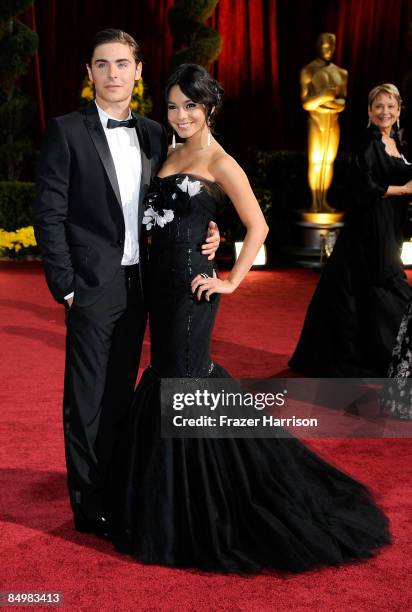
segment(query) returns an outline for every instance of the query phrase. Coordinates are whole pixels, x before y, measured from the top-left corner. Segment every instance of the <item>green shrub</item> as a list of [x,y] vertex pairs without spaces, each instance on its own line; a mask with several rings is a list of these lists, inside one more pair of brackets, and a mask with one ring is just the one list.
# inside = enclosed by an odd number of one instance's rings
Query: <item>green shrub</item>
[[205,21],[213,14],[218,0],[184,0],[177,0],[169,12],[168,19],[174,42],[174,54],[171,60],[171,70],[183,63],[193,63],[201,65],[207,68],[217,59],[221,52],[222,42],[220,34],[215,30],[205,25]]
[[32,225],[32,208],[35,195],[35,188],[34,183],[13,181],[0,181],[0,228],[8,231],[12,231],[18,228]]
[[16,181],[20,178],[24,161],[30,157],[33,147],[29,134],[35,108],[35,103],[18,89],[17,83],[22,74],[26,73],[31,60],[36,51],[38,44],[38,36],[31,29],[14,17],[32,4],[33,0],[5,0],[1,3],[0,12],[0,132],[1,136],[0,157],[0,180]]
[[[250,164],[250,172],[256,187],[265,188],[271,190],[274,209],[278,210],[293,211],[310,208],[311,202],[311,195],[307,175],[308,168],[307,153],[303,151],[277,150],[279,151],[257,151]],[[348,154],[342,153],[337,158],[334,165],[334,173],[332,185],[328,193],[328,202],[335,208],[344,210],[346,206],[345,199],[345,185],[348,179],[351,158]]]
[[[245,234],[245,228],[239,218],[234,206],[226,202],[219,212],[218,218],[217,220],[221,236],[225,242],[231,245],[236,241],[243,241]],[[267,222],[269,222],[272,204],[272,196],[270,190],[258,187],[254,188],[254,192]],[[253,181],[253,177],[249,177]]]
[[9,20],[25,10],[32,4],[33,4],[33,0],[2,0],[0,8],[0,21],[5,21]]
[[0,74],[2,78],[1,89],[4,92],[9,93],[15,81],[20,75],[25,73],[31,58],[37,50],[38,42],[38,36],[29,28],[18,20],[13,20],[9,22],[10,26],[9,30],[3,30],[3,34],[0,39]]

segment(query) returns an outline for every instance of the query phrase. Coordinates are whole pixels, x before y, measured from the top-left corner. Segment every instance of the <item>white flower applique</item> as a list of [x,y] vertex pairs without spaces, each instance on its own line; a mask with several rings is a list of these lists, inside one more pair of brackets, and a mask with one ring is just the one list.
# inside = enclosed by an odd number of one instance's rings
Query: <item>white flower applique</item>
[[142,224],[146,225],[146,229],[149,230],[157,224],[160,228],[163,228],[167,222],[168,223],[172,221],[174,217],[174,211],[170,210],[163,209],[163,216],[152,208],[153,207],[148,207],[144,213]]
[[183,181],[179,184],[177,185],[183,192],[187,192],[190,197],[192,197],[196,195],[200,192],[202,187],[200,181],[190,181],[188,176],[186,176]]

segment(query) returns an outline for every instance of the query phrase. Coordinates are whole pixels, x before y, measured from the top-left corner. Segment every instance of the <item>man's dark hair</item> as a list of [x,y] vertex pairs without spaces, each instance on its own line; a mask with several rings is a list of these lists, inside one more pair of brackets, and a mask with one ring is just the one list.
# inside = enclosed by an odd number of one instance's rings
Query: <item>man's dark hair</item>
[[140,63],[142,61],[140,47],[134,38],[123,30],[108,28],[97,33],[92,41],[89,54],[89,61],[91,62],[95,49],[99,46],[104,44],[116,42],[129,45],[133,56],[134,56],[136,63]]
[[165,90],[166,103],[167,103],[170,90],[174,85],[178,85],[183,93],[192,101],[202,104],[206,107],[206,118],[210,119],[214,118],[222,103],[223,89],[219,83],[209,74],[205,68],[199,65],[186,63],[179,66],[168,79]]

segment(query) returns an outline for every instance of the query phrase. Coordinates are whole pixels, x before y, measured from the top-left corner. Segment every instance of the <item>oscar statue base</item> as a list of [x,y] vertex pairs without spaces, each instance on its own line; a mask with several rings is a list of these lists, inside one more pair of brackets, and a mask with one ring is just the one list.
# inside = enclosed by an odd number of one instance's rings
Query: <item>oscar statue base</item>
[[288,256],[295,264],[304,267],[320,269],[332,251],[333,245],[340,230],[344,225],[343,221],[344,212],[322,213],[318,213],[302,210],[298,210],[299,219],[296,222],[296,246],[290,246],[283,249],[284,254]]

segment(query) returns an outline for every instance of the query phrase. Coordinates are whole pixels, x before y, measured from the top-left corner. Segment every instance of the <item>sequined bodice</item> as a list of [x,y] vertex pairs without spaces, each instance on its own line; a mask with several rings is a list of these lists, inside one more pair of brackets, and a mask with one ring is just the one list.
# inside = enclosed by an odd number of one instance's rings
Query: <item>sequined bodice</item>
[[151,185],[145,200],[145,209],[143,223],[152,235],[152,241],[172,245],[178,243],[196,243],[205,238],[205,234],[209,220],[215,218],[217,205],[224,195],[220,187],[214,182],[189,174],[175,174],[165,177],[155,177]]
[[210,352],[210,340],[219,299],[218,294],[214,294],[210,302],[198,301],[191,290],[191,281],[198,274],[204,273],[210,276],[214,273],[214,263],[201,253],[201,246],[206,240],[209,221],[214,220],[219,205],[225,197],[222,189],[212,182],[191,174],[177,174],[162,178],[155,178],[145,199],[145,208],[143,222],[150,234],[149,257],[149,315],[151,335],[151,369],[161,377],[204,377],[209,375],[213,368]]
[[187,281],[200,272],[212,273],[212,264],[206,257],[201,254],[200,248],[207,238],[208,225],[211,220],[215,220],[218,204],[225,198],[222,190],[216,183],[191,174],[175,174],[162,178],[155,176],[145,200],[145,208],[143,222],[150,235],[150,246],[149,251],[151,274],[172,273]]

